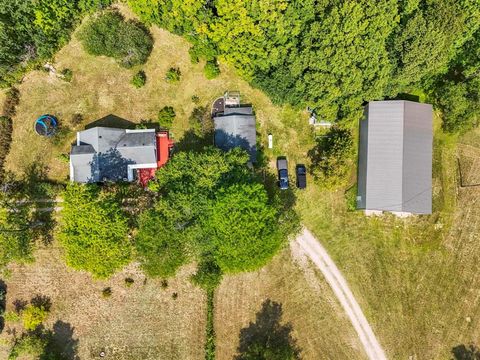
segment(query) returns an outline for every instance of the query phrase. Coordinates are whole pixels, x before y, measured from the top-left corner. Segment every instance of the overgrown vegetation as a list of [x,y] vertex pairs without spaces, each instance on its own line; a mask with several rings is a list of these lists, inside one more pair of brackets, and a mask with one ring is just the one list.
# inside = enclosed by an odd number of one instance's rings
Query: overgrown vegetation
[[148,30],[141,24],[133,20],[126,21],[121,14],[115,11],[105,11],[87,22],[80,32],[78,37],[82,40],[84,48],[87,52],[93,55],[103,55],[112,57],[118,61],[121,66],[129,68],[136,65],[145,63],[153,48],[153,40]]
[[311,160],[311,171],[315,177],[319,180],[320,184],[328,188],[333,188],[347,185],[350,180],[348,176],[351,172],[352,164],[350,160],[353,152],[353,138],[350,130],[345,128],[334,126],[325,134],[317,138],[315,147],[308,154]]
[[0,16],[1,20],[0,33],[0,78],[0,86],[5,87],[20,79],[24,72],[31,69],[52,56],[57,49],[66,43],[74,26],[78,23],[84,15],[110,5],[111,0],[75,0],[71,1],[59,0],[26,0],[22,1],[0,0]]
[[116,198],[106,190],[102,190],[95,185],[84,185],[72,183],[68,185],[63,195],[64,200],[60,227],[58,235],[59,240],[65,250],[66,263],[75,269],[89,271],[95,278],[107,278],[127,264],[131,257],[131,245],[128,239],[129,226],[127,217],[120,207]]
[[[210,2],[206,7],[200,1],[185,5],[181,0],[168,0],[158,3],[130,0],[130,7],[147,23],[154,23],[174,33],[183,35],[193,43],[190,53],[193,61],[203,58],[212,64],[217,56],[237,69],[247,80],[264,91],[277,103],[286,103],[315,108],[320,117],[332,121],[357,118],[360,114],[363,102],[388,97],[417,88],[434,89],[435,77],[455,68],[455,63],[462,63],[467,56],[466,52],[476,53],[479,45],[480,8],[473,2],[466,0],[405,1],[383,0],[379,2],[350,0],[319,3],[313,0],[293,1],[277,0],[273,3],[241,1]],[[460,99],[452,96],[450,102]],[[230,36],[234,28],[235,36]]]

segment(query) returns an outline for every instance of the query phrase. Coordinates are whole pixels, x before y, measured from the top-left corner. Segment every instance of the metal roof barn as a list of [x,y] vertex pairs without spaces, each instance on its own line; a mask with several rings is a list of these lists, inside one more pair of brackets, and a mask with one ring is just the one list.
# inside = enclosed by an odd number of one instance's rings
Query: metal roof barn
[[387,211],[403,214],[430,214],[432,210],[432,105],[400,100],[372,101],[365,108],[365,116],[360,123],[360,133],[358,175],[358,185],[357,208],[376,211]]

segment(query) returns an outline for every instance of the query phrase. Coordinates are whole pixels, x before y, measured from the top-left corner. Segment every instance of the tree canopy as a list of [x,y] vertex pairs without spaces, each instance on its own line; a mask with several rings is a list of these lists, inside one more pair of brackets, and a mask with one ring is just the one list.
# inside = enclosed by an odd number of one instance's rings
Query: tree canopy
[[[217,0],[206,4],[202,1],[183,2],[179,0],[132,1],[128,2],[143,21],[157,24],[169,30],[183,35],[192,42],[192,60],[197,61],[199,57],[211,61],[216,57],[236,67],[237,71],[253,84],[267,93],[274,102],[313,107],[320,117],[333,121],[355,118],[359,115],[364,101],[377,100],[418,89],[429,91],[436,76],[443,74],[451,68],[452,62],[473,39],[480,25],[480,6],[473,0],[384,0],[376,1],[366,0],[330,1],[300,0],[248,1]],[[459,96],[449,98],[451,103]]]
[[[285,239],[279,225],[280,212],[274,202],[269,198],[265,189],[247,167],[248,154],[238,148],[225,153],[215,148],[209,147],[200,152],[187,151],[176,154],[165,167],[159,169],[155,180],[150,184],[150,188],[158,192],[160,196],[156,203],[155,208],[141,215],[138,233],[135,240],[136,248],[145,270],[152,275],[169,276],[189,258],[201,261],[200,270],[215,269],[215,273],[251,270],[261,267],[275,254]],[[215,282],[216,275],[199,273],[195,278],[200,282]]]
[[104,278],[108,277],[127,264],[131,258],[131,245],[127,236],[129,231],[128,218],[123,212],[114,196],[94,185],[85,185],[72,183],[68,185],[63,195],[64,200],[59,233],[59,239],[65,250],[67,264],[75,269],[89,271],[95,278]]
[[85,14],[110,5],[111,0],[0,0],[0,86],[7,86],[20,78],[24,71],[53,55],[55,51],[67,41],[73,28]]
[[214,200],[202,217],[202,223],[205,233],[205,245],[223,272],[234,272],[254,270],[262,266],[277,252],[283,241],[282,235],[278,230],[278,212],[273,206],[269,206],[268,196],[263,186],[259,184],[240,184],[219,190]]

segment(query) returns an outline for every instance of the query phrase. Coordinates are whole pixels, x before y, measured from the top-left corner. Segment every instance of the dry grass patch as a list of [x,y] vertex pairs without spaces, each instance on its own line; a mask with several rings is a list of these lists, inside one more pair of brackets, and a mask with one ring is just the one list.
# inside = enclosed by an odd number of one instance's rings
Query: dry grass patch
[[[121,360],[202,359],[206,315],[205,297],[202,291],[191,284],[189,277],[194,269],[193,265],[182,268],[178,275],[168,281],[167,289],[162,289],[160,280],[145,279],[143,273],[133,264],[107,281],[94,281],[88,274],[71,270],[64,265],[60,249],[50,247],[36,252],[36,263],[25,266],[11,265],[11,277],[7,281],[7,310],[12,310],[14,300],[28,301],[38,294],[48,297],[52,304],[51,313],[46,324],[47,328],[58,329],[58,342],[67,344],[71,334],[73,338],[70,344],[77,342],[79,359],[90,359],[97,358],[100,351],[105,350],[109,358]],[[0,338],[7,340],[12,338],[11,332],[19,326],[8,323]],[[6,359],[8,346],[2,345],[0,349],[0,358]],[[102,290],[111,287],[112,293],[107,299],[102,296]],[[125,283],[125,278],[132,278],[134,282],[129,288]],[[172,293],[177,293],[178,297],[173,300]]]
[[[206,106],[210,107],[213,100],[228,90],[237,90],[241,92],[243,101],[253,104],[259,121],[263,126],[260,131],[262,142],[266,140],[266,132],[267,124],[281,124],[282,110],[272,105],[271,101],[261,92],[252,88],[244,81],[238,78],[232,69],[222,66],[222,74],[214,80],[207,80],[203,73],[203,63],[192,64],[188,55],[189,43],[182,38],[153,26],[151,29],[155,42],[151,56],[145,65],[129,69],[121,68],[112,58],[91,56],[85,53],[80,42],[73,36],[71,41],[56,55],[54,65],[58,71],[69,67],[73,72],[73,80],[68,83],[57,77],[42,71],[31,71],[19,87],[22,99],[14,119],[14,127],[12,147],[6,168],[20,174],[30,163],[39,161],[49,166],[49,176],[56,180],[65,180],[68,173],[68,165],[59,159],[59,154],[69,152],[70,144],[75,138],[75,131],[82,130],[84,126],[107,115],[112,114],[135,123],[145,120],[156,121],[158,112],[163,106],[173,106],[177,116],[172,128],[173,136],[178,140],[188,128],[188,118],[196,106]],[[72,129],[61,144],[55,146],[50,139],[42,138],[34,133],[33,126],[35,119],[43,113],[55,114],[62,125]],[[144,87],[137,89],[131,84],[131,78],[140,69],[145,70],[147,81]],[[180,82],[172,84],[165,81],[166,72],[171,67],[178,67],[181,72]],[[70,123],[75,114],[81,114],[84,120],[76,126]],[[200,97],[200,103],[196,105],[192,100],[193,95]],[[298,113],[290,111],[289,118],[299,117]],[[132,16],[124,6],[121,11]],[[297,137],[294,131],[289,137]]]
[[303,262],[302,267],[292,259],[289,249],[285,249],[282,253],[275,257],[273,261],[261,270],[254,272],[225,277],[215,296],[215,326],[217,337],[217,360],[233,359],[239,345],[241,329],[248,327],[250,322],[255,322],[256,315],[261,309],[264,302],[269,299],[282,305],[283,315],[281,319],[281,324],[291,323],[292,329],[292,335],[301,351],[302,359],[331,359],[336,358],[361,359],[365,357],[357,336],[342,309],[336,300],[329,286],[310,264]]
[[[433,215],[401,219],[390,216],[367,218],[360,213],[347,211],[343,191],[334,193],[321,191],[318,187],[311,187],[300,195],[297,207],[301,214],[303,222],[313,231],[327,248],[347,279],[354,293],[385,350],[389,358],[436,359],[452,358],[452,348],[461,344],[479,344],[480,328],[480,277],[477,264],[480,254],[480,188],[459,189],[457,175],[457,138],[443,135],[438,130],[435,134],[434,153],[433,199],[434,209]],[[480,146],[476,136],[468,133],[460,142],[475,146]],[[478,176],[477,170],[472,170],[472,175]]]

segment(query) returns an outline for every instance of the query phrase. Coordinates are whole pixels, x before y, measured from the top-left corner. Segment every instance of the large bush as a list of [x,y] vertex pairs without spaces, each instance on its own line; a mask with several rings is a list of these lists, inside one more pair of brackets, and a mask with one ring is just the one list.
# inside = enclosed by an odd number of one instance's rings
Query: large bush
[[29,70],[51,57],[56,50],[67,42],[73,28],[85,14],[111,5],[111,0],[4,0],[0,0],[0,86],[8,86],[20,79],[24,72]]
[[115,58],[121,66],[127,67],[145,63],[153,48],[153,40],[149,32],[144,26],[137,22],[132,20],[125,21],[122,15],[114,11],[106,11],[88,21],[80,32],[79,36],[87,52],[93,55],[103,55]]
[[328,188],[340,187],[346,185],[349,180],[348,174],[351,173],[351,157],[353,153],[353,139],[351,131],[348,129],[335,126],[329,130],[327,134],[317,139],[316,146],[308,153],[312,162],[311,170],[315,178],[324,186]]
[[63,195],[64,199],[59,237],[60,242],[64,248],[67,264],[75,269],[89,271],[95,278],[107,278],[130,262],[131,246],[127,236],[129,230],[127,217],[123,212],[114,196],[107,192],[100,190],[96,185],[84,185],[72,183],[68,185]]

